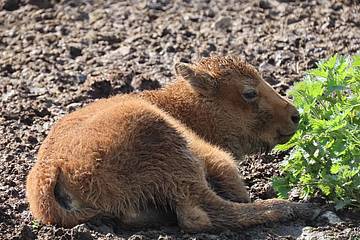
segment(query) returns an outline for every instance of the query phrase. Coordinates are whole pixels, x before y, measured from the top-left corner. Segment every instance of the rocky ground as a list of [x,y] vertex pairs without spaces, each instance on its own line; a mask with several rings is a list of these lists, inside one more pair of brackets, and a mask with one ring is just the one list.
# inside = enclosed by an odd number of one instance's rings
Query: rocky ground
[[[313,67],[317,60],[338,53],[350,54],[360,50],[360,10],[358,1],[314,0],[303,1],[265,0],[222,1],[200,0],[103,1],[97,0],[0,0],[0,186],[0,239],[186,239],[360,239],[359,214],[352,212],[337,213],[339,219],[327,215],[309,224],[299,221],[261,226],[237,233],[228,231],[217,234],[185,234],[176,227],[127,232],[103,222],[79,225],[72,229],[37,224],[31,217],[25,197],[24,184],[27,173],[35,161],[36,152],[51,126],[63,115],[99,98],[117,94],[157,88],[173,80],[173,64],[178,61],[189,62],[211,54],[235,54],[258,66],[265,78],[282,94],[296,81],[300,80],[306,70]],[[252,200],[274,197],[269,178],[278,173],[278,164],[283,156],[252,156],[240,167],[250,188]]]

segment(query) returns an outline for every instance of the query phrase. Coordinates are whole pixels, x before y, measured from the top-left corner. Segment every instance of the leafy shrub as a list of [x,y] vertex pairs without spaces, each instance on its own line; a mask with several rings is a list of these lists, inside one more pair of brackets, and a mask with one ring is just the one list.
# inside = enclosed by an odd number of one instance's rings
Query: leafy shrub
[[282,176],[273,178],[273,186],[278,193],[279,197],[286,198],[291,188],[295,187],[300,190],[302,197],[311,197],[320,193],[335,204],[336,209],[340,209],[346,206],[360,207],[360,54],[352,57],[345,57],[336,55],[325,61],[319,62],[316,69],[310,70],[304,80],[295,84],[290,94],[294,99],[294,103],[299,110],[301,117],[299,129],[289,142],[276,148],[278,150],[287,150],[291,149],[282,166]]

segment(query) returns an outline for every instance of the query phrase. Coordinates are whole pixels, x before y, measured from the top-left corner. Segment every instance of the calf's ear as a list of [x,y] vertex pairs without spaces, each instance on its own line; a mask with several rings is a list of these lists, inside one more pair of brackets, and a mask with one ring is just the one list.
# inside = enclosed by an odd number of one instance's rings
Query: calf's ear
[[218,82],[211,75],[204,71],[198,69],[192,65],[191,64],[183,63],[176,63],[175,65],[175,69],[177,76],[181,77],[190,83],[190,84],[194,90],[203,95],[208,96],[213,96],[217,93],[218,87]]

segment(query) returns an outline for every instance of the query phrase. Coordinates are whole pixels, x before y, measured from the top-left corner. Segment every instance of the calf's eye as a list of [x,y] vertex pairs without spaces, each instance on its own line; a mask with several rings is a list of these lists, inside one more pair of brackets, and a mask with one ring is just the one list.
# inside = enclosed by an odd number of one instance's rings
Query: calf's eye
[[257,97],[257,91],[254,89],[247,89],[249,90],[245,90],[242,94],[243,97],[245,101],[250,102],[254,101]]

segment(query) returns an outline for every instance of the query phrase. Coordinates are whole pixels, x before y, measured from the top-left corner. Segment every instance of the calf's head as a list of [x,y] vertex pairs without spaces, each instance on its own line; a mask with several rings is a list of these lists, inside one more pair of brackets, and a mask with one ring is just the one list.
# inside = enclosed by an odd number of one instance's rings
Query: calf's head
[[219,124],[226,127],[224,134],[229,134],[233,138],[239,139],[239,142],[244,141],[243,150],[245,154],[256,152],[260,150],[268,150],[280,143],[284,143],[290,139],[297,129],[300,118],[298,112],[291,102],[278,94],[266,81],[264,81],[256,69],[249,64],[236,57],[212,57],[205,58],[194,64],[179,63],[175,65],[177,75],[188,81],[193,89],[199,97],[205,99],[204,103],[210,104],[218,119]]

